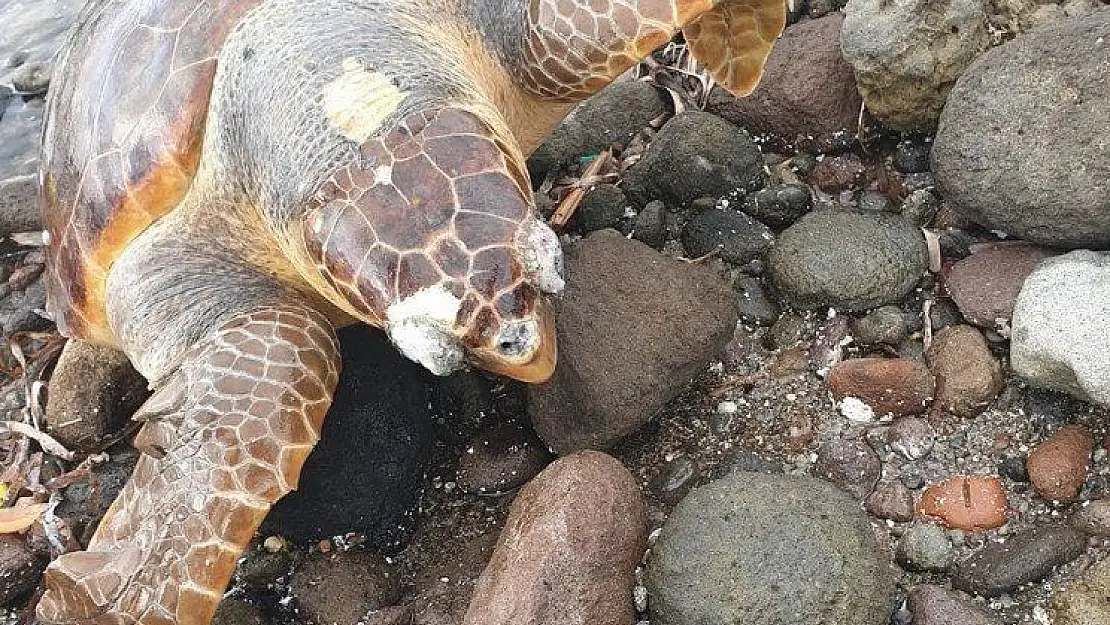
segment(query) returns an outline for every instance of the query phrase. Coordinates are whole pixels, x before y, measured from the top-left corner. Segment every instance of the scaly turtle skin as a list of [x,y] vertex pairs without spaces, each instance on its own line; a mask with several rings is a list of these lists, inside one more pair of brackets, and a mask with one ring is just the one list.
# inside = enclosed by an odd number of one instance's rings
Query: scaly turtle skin
[[43,623],[203,625],[209,621],[245,545],[273,502],[292,489],[328,410],[339,367],[333,328],[358,321],[384,328],[402,352],[441,375],[469,362],[526,381],[546,380],[555,365],[553,322],[544,294],[561,289],[559,248],[552,232],[536,217],[524,159],[577,101],[587,98],[682,29],[693,52],[720,82],[740,95],[753,89],[785,16],[781,0],[92,0],[82,14],[55,69],[44,134],[42,189],[49,234],[48,307],[66,336],[122,349],[155,390],[135,418],[145,423],[134,443],[143,452],[132,477],[83,552],[64,555],[49,566],[38,614]]

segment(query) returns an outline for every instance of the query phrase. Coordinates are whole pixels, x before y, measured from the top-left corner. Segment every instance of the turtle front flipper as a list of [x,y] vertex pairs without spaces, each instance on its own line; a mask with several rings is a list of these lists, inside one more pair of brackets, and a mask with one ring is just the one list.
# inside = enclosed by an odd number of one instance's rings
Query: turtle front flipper
[[525,43],[521,49],[522,65],[520,73],[525,87],[540,97],[566,101],[581,100],[595,93],[669,40],[681,28],[695,57],[703,63],[717,81],[739,95],[747,95],[758,82],[773,43],[785,25],[786,10],[784,0],[532,0],[526,13]]
[[306,307],[282,304],[235,317],[207,339],[195,345],[135,416],[148,421],[134,443],[143,451],[133,475],[101,523],[86,552],[66,554],[51,564],[45,576],[46,592],[38,607],[38,618],[45,624],[120,625],[208,625],[239,557],[273,503],[296,486],[303,463],[316,442],[337,381],[339,362],[333,328],[322,315]]

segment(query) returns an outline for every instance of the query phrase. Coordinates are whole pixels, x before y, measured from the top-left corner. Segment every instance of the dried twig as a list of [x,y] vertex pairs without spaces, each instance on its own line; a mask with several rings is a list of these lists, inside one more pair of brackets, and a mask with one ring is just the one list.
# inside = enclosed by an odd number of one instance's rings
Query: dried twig
[[611,154],[608,149],[598,154],[596,158],[586,168],[579,181],[559,203],[549,222],[551,227],[557,232],[563,230],[574,214],[589,188],[589,184],[582,181],[589,181],[594,178],[609,161]]
[[41,448],[46,452],[67,461],[74,461],[76,458],[76,454],[68,449],[50,435],[32,425],[17,421],[0,421],[0,426],[7,428],[11,432],[19,434],[38,443]]

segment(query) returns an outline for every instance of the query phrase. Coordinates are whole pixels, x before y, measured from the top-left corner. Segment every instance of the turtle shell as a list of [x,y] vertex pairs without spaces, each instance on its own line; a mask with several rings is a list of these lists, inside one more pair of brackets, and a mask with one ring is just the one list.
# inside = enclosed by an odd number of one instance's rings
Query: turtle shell
[[125,247],[155,220],[174,209],[189,189],[199,162],[205,121],[219,50],[235,23],[262,0],[90,0],[77,19],[55,67],[45,116],[40,177],[42,208],[48,231],[47,307],[63,334],[100,343],[115,344],[104,310],[104,285],[112,264]]

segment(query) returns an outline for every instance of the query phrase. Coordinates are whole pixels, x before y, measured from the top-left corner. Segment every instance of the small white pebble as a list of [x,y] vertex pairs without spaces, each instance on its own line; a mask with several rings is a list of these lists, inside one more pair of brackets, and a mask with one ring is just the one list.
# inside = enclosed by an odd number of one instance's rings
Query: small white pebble
[[282,537],[274,535],[266,538],[263,543],[264,549],[272,554],[283,550],[286,546],[286,541]]
[[730,401],[721,401],[717,406],[716,411],[721,414],[735,414],[738,410],[738,406],[736,402]]
[[852,397],[846,397],[839,403],[839,409],[842,415],[850,421],[856,423],[872,423],[875,419],[875,414],[873,409],[864,402],[858,398]]

